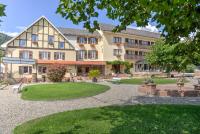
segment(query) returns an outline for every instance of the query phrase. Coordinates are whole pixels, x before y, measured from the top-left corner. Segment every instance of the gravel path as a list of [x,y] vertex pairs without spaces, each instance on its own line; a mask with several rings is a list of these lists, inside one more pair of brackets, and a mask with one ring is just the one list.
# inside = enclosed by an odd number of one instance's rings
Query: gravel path
[[102,83],[108,85],[112,88],[111,89],[101,94],[91,97],[84,98],[71,100],[59,101],[25,101],[21,99],[20,100],[20,95],[21,94],[13,93],[11,89],[7,90],[0,90],[0,134],[11,134],[15,126],[27,121],[33,119],[43,116],[59,112],[70,110],[88,108],[95,107],[112,105],[119,104],[123,104],[129,101],[133,96],[137,96],[137,86],[129,85],[115,85],[108,83]]
[[20,98],[20,94],[14,93],[10,90],[0,90],[0,134],[11,134],[15,126],[27,121],[33,119],[51,114],[64,111],[71,110],[88,108],[104,106],[115,105],[120,105],[149,104],[185,104],[200,105],[200,97],[160,97],[144,96],[140,96],[137,90],[139,86],[133,85],[115,85],[107,82],[103,82],[102,84],[109,85],[111,89],[101,94],[91,97],[84,98],[71,100],[59,101],[25,101]]

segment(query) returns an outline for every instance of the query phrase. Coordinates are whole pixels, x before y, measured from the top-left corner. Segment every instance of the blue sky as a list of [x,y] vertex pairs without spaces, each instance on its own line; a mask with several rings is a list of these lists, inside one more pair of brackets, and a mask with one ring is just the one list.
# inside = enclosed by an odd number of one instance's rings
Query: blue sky
[[[80,28],[83,28],[82,25],[83,24],[75,25],[69,20],[66,20],[63,18],[58,14],[56,14],[56,10],[58,6],[59,2],[59,0],[0,0],[0,3],[7,5],[6,10],[6,17],[3,17],[0,19],[4,21],[2,23],[1,21],[0,31],[14,36],[28,26],[34,21],[43,15],[47,17],[55,26],[60,27]],[[105,12],[101,11],[98,20],[100,22],[113,24],[117,24],[119,22],[111,20],[106,17]],[[135,26],[133,23],[133,27]]]

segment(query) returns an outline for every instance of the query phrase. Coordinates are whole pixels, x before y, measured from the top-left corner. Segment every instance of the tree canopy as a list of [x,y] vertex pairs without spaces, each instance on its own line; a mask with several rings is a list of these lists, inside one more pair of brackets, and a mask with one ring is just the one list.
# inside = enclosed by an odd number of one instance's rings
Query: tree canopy
[[190,37],[193,32],[194,34],[194,39],[199,42],[200,32],[200,1],[198,0],[138,0],[60,0],[59,6],[57,9],[57,13],[61,14],[64,18],[69,19],[75,24],[82,22],[84,23],[84,27],[92,31],[99,29],[99,24],[97,20],[99,14],[98,10],[102,10],[106,11],[107,17],[113,20],[117,20],[121,23],[113,30],[116,31],[120,31],[126,29],[126,27],[135,22],[139,26],[145,26],[150,22],[155,24],[157,28],[158,28],[162,31],[162,35],[166,37],[166,41],[170,42],[175,43],[179,42],[181,37]]
[[150,63],[152,65],[158,66],[168,72],[174,71],[183,72],[187,70],[188,65],[193,65],[191,64],[199,65],[200,59],[200,53],[198,53],[195,51],[190,50],[191,46],[191,44],[186,41],[183,41],[172,45],[168,44],[166,44],[164,40],[159,40],[151,47],[151,51],[145,57],[149,64]]
[[[6,6],[5,5],[0,3],[0,17],[5,16],[6,16],[5,12],[5,8]],[[1,19],[0,21],[1,23]]]

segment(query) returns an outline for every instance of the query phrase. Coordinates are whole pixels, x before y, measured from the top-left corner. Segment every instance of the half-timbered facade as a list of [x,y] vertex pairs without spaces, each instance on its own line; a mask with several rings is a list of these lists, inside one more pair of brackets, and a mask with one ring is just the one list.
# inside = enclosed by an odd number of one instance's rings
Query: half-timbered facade
[[105,63],[108,61],[120,60],[123,61],[128,61],[133,64],[132,72],[150,71],[154,71],[154,69],[148,65],[144,59],[144,55],[149,51],[148,48],[161,36],[157,33],[154,33],[140,30],[128,29],[119,33],[113,33],[112,30],[114,27],[113,25],[101,24],[100,26],[100,30],[91,33],[86,30],[79,29],[63,28],[56,28],[46,17],[41,17],[21,33],[3,45],[6,49],[6,55],[3,59],[5,66],[5,71],[10,75],[15,78],[20,78],[24,77],[31,78],[42,78],[42,76],[46,75],[49,65],[55,64],[59,64],[66,65],[68,72],[65,76],[73,74],[74,76],[78,75],[87,76],[88,72],[92,69],[99,69],[101,72],[101,74],[107,75],[113,72],[118,73],[124,73],[124,66],[114,67]]

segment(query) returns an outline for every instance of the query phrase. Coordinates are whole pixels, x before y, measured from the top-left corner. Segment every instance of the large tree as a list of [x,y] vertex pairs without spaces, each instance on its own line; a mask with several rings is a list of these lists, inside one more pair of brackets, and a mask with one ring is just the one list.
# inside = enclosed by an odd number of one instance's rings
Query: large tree
[[[6,16],[5,12],[5,8],[6,6],[5,5],[0,3],[0,17],[5,16]],[[0,21],[1,23],[1,19]]]
[[[200,60],[200,53],[198,53],[195,51],[187,51],[190,50],[190,46],[191,46],[189,42],[191,42],[188,40],[182,41],[178,43],[172,45],[170,44],[166,44],[164,40],[159,40],[151,47],[151,51],[145,57],[149,64],[160,67],[161,68],[167,71],[168,73],[172,71],[185,72],[188,66],[193,64],[198,65]],[[189,53],[191,54],[188,54]]]
[[76,24],[82,22],[84,23],[84,27],[89,29],[92,31],[99,29],[99,25],[97,19],[99,15],[99,10],[103,10],[107,12],[107,17],[114,20],[118,20],[120,22],[118,26],[113,31],[119,31],[125,29],[129,24],[135,23],[139,26],[146,26],[150,22],[155,23],[156,27],[160,29],[165,37],[166,37],[167,41],[171,43],[171,42],[175,43],[179,42],[181,37],[189,37],[193,33],[195,33],[194,37],[195,43],[198,42],[199,44],[200,30],[200,1],[198,0],[139,0],[60,0],[60,4],[57,9],[57,13],[61,14],[64,18],[72,20]]
[[[195,64],[200,64],[199,56],[200,50],[200,0],[60,0],[59,6],[57,9],[57,13],[61,14],[64,18],[72,20],[73,24],[77,24],[81,22],[84,23],[84,27],[92,31],[99,29],[98,16],[99,18],[99,11],[101,10],[105,11],[108,18],[119,21],[119,25],[114,28],[112,32],[118,32],[122,30],[126,29],[126,27],[134,23],[141,27],[148,25],[148,23],[153,23],[162,32],[162,36],[165,37],[165,43],[168,46],[163,46],[161,51],[167,50],[165,51],[170,51],[171,56],[176,57],[175,61],[170,63],[180,66],[184,66],[188,62],[192,62]],[[187,39],[190,38],[190,41],[186,43],[180,43],[181,39]]]

